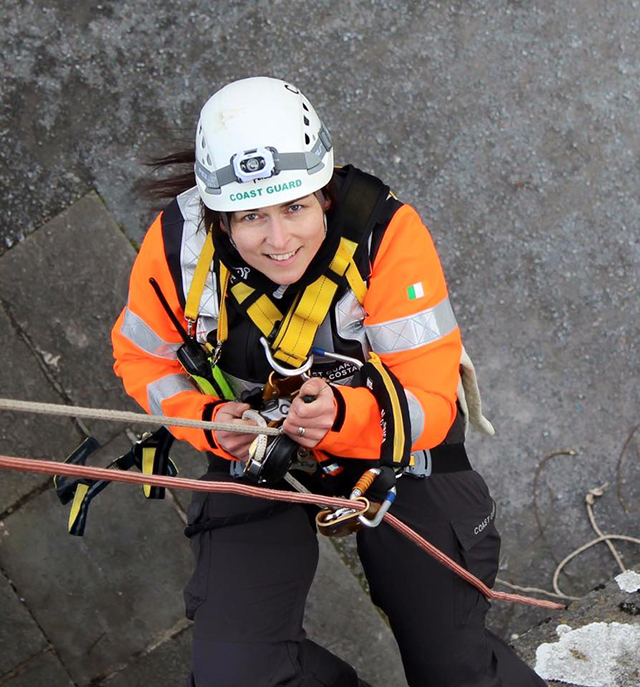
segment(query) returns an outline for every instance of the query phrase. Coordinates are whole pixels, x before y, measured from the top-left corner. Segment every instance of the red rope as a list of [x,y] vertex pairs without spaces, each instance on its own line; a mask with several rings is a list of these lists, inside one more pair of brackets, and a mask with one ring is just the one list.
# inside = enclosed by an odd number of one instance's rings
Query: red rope
[[[344,498],[329,497],[316,494],[305,494],[239,484],[207,481],[156,475],[146,475],[113,469],[99,468],[49,461],[11,457],[0,455],[0,468],[55,475],[67,475],[96,480],[105,480],[205,492],[223,492],[272,500],[314,504],[333,508],[348,507],[357,509],[364,508],[363,504]],[[480,580],[391,514],[386,513],[384,520],[442,564],[474,586],[488,599],[502,600],[559,610],[563,610],[565,606],[555,602],[528,597],[521,595],[493,591]]]

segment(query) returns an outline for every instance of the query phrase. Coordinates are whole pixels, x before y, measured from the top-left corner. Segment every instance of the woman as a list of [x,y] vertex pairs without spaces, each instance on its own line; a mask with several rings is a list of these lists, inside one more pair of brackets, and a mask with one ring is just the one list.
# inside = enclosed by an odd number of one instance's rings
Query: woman
[[[194,171],[155,184],[162,192],[175,191],[177,196],[150,227],[132,271],[129,300],[113,331],[115,369],[128,391],[148,412],[242,424],[245,411],[253,406],[269,419],[282,421],[285,434],[316,461],[314,488],[346,494],[363,470],[381,460],[399,476],[393,513],[491,586],[496,576],[500,540],[494,525],[495,506],[481,477],[471,469],[464,448],[464,419],[457,400],[462,344],[434,244],[414,209],[399,202],[380,181],[351,167],[334,170],[331,137],[308,101],[292,84],[261,77],[233,82],[214,94],[203,107],[197,129],[195,153],[165,157],[159,164],[194,163]],[[304,605],[317,563],[317,542],[306,512],[298,506],[283,508],[239,496],[194,494],[189,516],[196,567],[186,589],[187,615],[194,620],[192,686],[362,685],[351,667],[305,638],[302,623]],[[541,685],[545,684],[483,625],[488,602],[475,590],[384,524],[358,533],[358,548],[375,603],[389,616],[410,685],[464,686]],[[173,428],[174,435],[210,455],[206,480],[241,480],[255,434]],[[273,365],[297,369],[309,359],[312,344],[316,353],[310,375],[295,396],[265,392]],[[183,356],[181,327],[216,364],[208,387],[193,370]]]

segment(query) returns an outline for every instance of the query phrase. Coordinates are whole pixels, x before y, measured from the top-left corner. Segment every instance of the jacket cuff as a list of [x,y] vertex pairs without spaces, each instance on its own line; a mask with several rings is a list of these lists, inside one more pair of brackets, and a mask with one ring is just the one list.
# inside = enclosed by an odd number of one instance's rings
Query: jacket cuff
[[330,453],[336,456],[372,460],[379,459],[382,440],[382,431],[380,425],[380,413],[378,405],[372,393],[365,387],[331,386],[337,405],[336,419],[331,429],[318,444],[316,448]]
[[[229,460],[237,460],[237,458],[220,447],[215,436],[215,430],[203,430],[206,440],[214,454]],[[214,422],[219,410],[227,401],[223,400],[219,400],[208,404],[204,407],[201,420]]]

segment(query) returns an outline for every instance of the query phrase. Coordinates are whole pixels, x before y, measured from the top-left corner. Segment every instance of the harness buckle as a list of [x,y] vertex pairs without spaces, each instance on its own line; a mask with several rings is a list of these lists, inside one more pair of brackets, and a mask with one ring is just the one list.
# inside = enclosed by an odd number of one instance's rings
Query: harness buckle
[[214,368],[217,364],[221,356],[222,349],[223,345],[223,342],[218,341],[216,344],[212,354],[211,353],[210,361],[211,367]]

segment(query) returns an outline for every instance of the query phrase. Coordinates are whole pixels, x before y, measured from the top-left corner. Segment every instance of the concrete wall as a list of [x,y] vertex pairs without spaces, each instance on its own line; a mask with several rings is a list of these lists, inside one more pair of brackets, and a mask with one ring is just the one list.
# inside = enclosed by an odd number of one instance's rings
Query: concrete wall
[[[504,543],[502,578],[517,584],[548,587],[557,561],[594,535],[583,511],[586,490],[610,482],[595,510],[603,530],[638,535],[638,436],[626,441],[638,421],[639,158],[638,101],[640,5],[637,1],[573,0],[414,2],[384,1],[322,2],[81,2],[6,0],[2,30],[2,125],[0,135],[3,251],[94,189],[130,239],[139,241],[153,213],[132,194],[131,183],[143,173],[139,159],[170,149],[168,138],[181,137],[189,144],[200,106],[210,93],[231,79],[265,73],[294,81],[306,92],[333,133],[338,162],[351,162],[382,176],[402,198],[416,206],[430,227],[440,251],[467,348],[478,366],[487,412],[499,431],[494,439],[471,440],[472,462],[482,471],[496,496]],[[600,545],[568,566],[562,588],[578,596],[618,571],[605,547]],[[521,608],[500,606],[492,615],[494,627],[507,637],[520,633],[543,615]],[[619,545],[628,564],[640,558],[637,546]],[[565,448],[577,454],[543,458]]]

